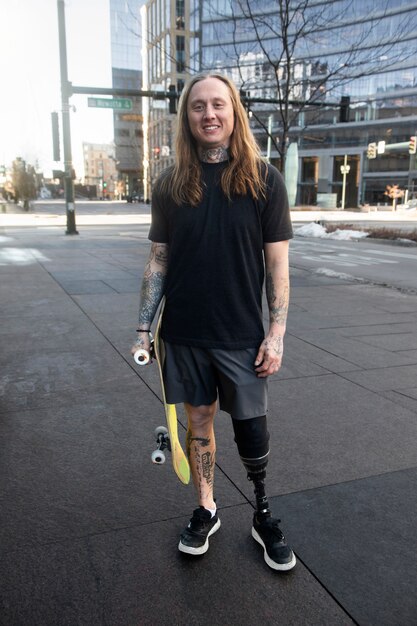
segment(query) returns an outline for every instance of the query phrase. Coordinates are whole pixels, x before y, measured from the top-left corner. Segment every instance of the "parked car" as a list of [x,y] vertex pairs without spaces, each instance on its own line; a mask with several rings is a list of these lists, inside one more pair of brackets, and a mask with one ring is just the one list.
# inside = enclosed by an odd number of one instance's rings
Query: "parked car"
[[136,192],[129,196],[128,195],[126,199],[128,203],[137,202],[144,202],[144,200],[143,196]]

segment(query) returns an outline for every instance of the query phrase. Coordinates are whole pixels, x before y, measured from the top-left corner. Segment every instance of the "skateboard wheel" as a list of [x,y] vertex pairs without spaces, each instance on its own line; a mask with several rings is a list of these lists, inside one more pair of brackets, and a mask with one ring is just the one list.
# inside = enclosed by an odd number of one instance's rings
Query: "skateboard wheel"
[[149,352],[143,349],[138,349],[134,354],[134,358],[135,362],[139,365],[144,365],[148,364],[150,360],[150,356]]
[[155,450],[152,454],[151,458],[153,463],[157,464],[161,464],[165,463],[166,458],[164,453],[163,452],[159,450]]
[[154,433],[157,440],[159,436],[160,435],[167,435],[168,433],[168,431],[166,427],[162,426],[158,426],[155,430]]

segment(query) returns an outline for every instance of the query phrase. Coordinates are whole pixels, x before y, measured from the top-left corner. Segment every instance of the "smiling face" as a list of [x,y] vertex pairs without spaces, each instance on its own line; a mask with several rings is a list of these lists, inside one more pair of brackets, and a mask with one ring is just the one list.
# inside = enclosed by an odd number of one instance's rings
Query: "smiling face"
[[218,78],[208,77],[195,83],[190,92],[187,103],[187,116],[191,132],[200,150],[207,150],[221,147],[225,148],[229,147],[230,139],[234,129],[234,114],[232,102],[228,86]]

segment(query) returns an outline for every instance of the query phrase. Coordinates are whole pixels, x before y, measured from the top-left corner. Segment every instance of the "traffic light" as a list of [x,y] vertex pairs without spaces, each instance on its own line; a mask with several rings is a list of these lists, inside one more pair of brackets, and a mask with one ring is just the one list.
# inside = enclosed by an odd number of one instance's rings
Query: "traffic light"
[[417,150],[417,136],[412,136],[410,137],[409,146],[409,154],[416,154]]
[[375,159],[377,155],[377,144],[375,143],[370,143],[368,144],[367,153],[367,158],[370,159]]
[[250,92],[242,89],[241,88],[239,92],[240,96],[241,102],[244,107],[249,114],[249,103],[248,99],[250,94],[248,93]]
[[175,85],[169,85],[168,91],[173,95],[169,95],[169,113],[172,114],[176,114],[177,112],[177,102],[178,98]]
[[103,187],[104,189],[107,188],[107,182],[104,181],[103,183]]
[[350,97],[348,96],[342,96],[340,102],[340,106],[339,121],[340,123],[344,123],[349,122],[350,106]]

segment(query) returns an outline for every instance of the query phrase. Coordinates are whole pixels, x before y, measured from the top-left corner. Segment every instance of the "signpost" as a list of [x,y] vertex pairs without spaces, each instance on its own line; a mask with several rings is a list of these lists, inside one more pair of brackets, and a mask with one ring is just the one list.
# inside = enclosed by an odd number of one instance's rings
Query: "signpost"
[[88,106],[96,108],[107,108],[121,110],[132,110],[132,100],[129,98],[104,98],[88,97]]
[[344,163],[340,168],[343,177],[342,188],[342,190],[341,210],[345,210],[345,206],[346,184],[346,177],[350,170],[350,165],[347,164],[347,155],[345,155],[344,158]]

